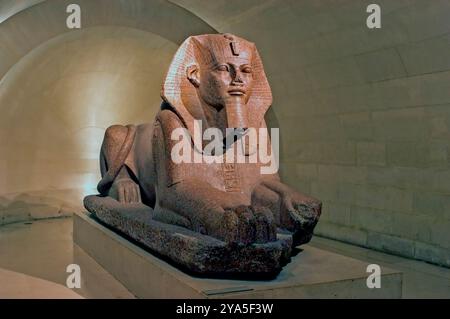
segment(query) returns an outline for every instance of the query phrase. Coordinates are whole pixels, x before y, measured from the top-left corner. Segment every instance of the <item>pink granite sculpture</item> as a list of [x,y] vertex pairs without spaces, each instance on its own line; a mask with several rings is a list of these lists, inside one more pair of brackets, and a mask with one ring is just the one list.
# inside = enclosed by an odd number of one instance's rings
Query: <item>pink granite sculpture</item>
[[[194,272],[203,274],[226,273],[277,273],[288,260],[292,247],[309,241],[321,212],[321,203],[317,200],[300,193],[283,183],[276,172],[263,173],[264,163],[257,157],[256,162],[229,161],[229,151],[238,144],[247,160],[260,148],[271,149],[270,139],[250,143],[249,130],[267,132],[264,115],[272,103],[272,95],[258,51],[253,43],[229,34],[214,34],[188,37],[177,51],[168,71],[162,89],[162,106],[153,123],[140,125],[112,125],[106,131],[100,154],[100,162],[102,178],[97,187],[101,195],[85,197],[85,207],[105,223],[132,237],[151,249]],[[181,155],[191,159],[197,156],[203,161],[180,161],[174,158],[174,149],[181,140],[174,138],[174,132],[186,132],[190,142]],[[198,132],[202,136],[211,128],[222,134],[221,148],[207,149],[205,140],[198,142],[194,137]]]

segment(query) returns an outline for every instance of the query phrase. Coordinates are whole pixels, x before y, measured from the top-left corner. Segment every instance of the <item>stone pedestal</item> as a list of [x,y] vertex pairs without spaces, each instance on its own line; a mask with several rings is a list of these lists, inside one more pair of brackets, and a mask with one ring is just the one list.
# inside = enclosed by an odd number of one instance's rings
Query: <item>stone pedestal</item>
[[101,225],[84,213],[74,214],[74,242],[92,257],[135,295],[141,298],[400,298],[402,289],[402,273],[382,267],[381,289],[370,289],[366,286],[367,272],[367,263],[306,245],[302,246],[298,253],[274,280],[259,281],[198,278],[187,274],[137,246],[114,232]]
[[198,233],[181,226],[160,222],[154,219],[154,212],[152,208],[141,203],[123,204],[110,197],[104,197],[92,195],[85,197],[84,202],[86,208],[90,212],[90,216],[104,225],[140,245],[145,249],[152,252],[194,275],[213,277],[222,276],[234,277],[238,276],[243,278],[254,277],[270,279],[277,275],[290,258],[293,237],[291,233],[278,232],[276,240],[265,243],[256,243],[249,245],[242,243],[229,244],[216,238]]

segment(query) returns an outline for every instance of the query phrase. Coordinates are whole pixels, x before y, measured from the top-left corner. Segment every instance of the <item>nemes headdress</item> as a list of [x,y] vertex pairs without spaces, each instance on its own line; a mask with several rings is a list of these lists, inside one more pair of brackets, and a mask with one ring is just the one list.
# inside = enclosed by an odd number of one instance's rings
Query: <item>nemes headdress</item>
[[170,104],[181,119],[189,131],[193,133],[193,124],[195,119],[201,119],[203,112],[196,89],[192,83],[187,79],[187,69],[193,65],[201,65],[214,63],[218,60],[223,60],[230,56],[241,58],[247,61],[251,65],[253,72],[253,88],[247,104],[249,115],[249,127],[258,128],[262,126],[264,115],[272,103],[272,94],[263,66],[261,59],[254,43],[230,34],[208,34],[206,35],[192,36],[186,39],[177,51],[172,61],[163,84],[161,96],[164,101]]

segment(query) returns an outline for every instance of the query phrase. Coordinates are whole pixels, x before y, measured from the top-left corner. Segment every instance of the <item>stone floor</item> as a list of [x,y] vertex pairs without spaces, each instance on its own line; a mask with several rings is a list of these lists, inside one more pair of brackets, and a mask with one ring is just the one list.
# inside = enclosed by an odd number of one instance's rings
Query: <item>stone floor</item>
[[[134,296],[91,258],[80,249],[73,245],[72,236],[72,218],[61,218],[11,224],[0,227],[0,268],[57,283],[65,286],[67,278],[70,274],[66,272],[67,266],[83,258],[82,278],[88,277],[95,280],[89,280],[90,285],[81,285],[81,289],[73,289],[73,291],[86,298],[134,298]],[[16,293],[10,296],[4,295],[5,291],[0,290],[0,298],[4,298],[18,296],[22,297],[27,296],[35,297],[37,294],[36,289],[42,290],[40,298],[50,297],[47,290],[42,287],[33,286],[20,294]],[[0,271],[0,282],[3,282],[2,274]]]
[[62,285],[35,277],[24,274],[3,269],[0,268],[0,278],[1,282],[0,289],[0,298],[15,299],[31,298],[36,299],[41,299],[45,298],[54,299],[79,299],[83,298],[82,296]]
[[312,246],[341,254],[350,257],[398,270],[403,273],[403,298],[441,298],[450,299],[450,269],[433,265],[425,262],[413,260],[384,253],[328,239],[315,236],[310,245]]
[[[52,297],[52,290],[46,288],[51,283],[59,284],[57,289],[64,288],[68,274],[65,270],[69,264],[76,263],[82,259],[83,264],[82,277],[89,278],[89,285],[82,285],[81,289],[72,290],[84,298],[133,298],[132,294],[92,259],[81,250],[74,246],[72,240],[72,218],[62,218],[30,222],[10,224],[0,227],[0,282],[11,282],[12,277],[17,276],[25,283],[14,290],[0,289],[0,298],[21,298],[25,297],[42,298]],[[310,245],[319,248],[402,271],[403,275],[403,298],[450,298],[450,269],[366,249],[323,238],[315,237]],[[66,291],[67,297],[71,296],[70,291]]]

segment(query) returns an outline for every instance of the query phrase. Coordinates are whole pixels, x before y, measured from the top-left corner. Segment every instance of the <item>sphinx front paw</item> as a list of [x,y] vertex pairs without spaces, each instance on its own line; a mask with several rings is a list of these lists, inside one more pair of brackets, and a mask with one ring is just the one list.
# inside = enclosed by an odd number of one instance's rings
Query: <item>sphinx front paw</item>
[[293,246],[297,246],[309,242],[313,234],[313,231],[318,222],[321,212],[321,202],[313,199],[309,200],[303,200],[293,199],[289,196],[283,200],[284,209],[281,215],[281,223],[283,228],[285,228],[293,233]]
[[110,190],[110,196],[117,200],[121,203],[141,203],[141,198],[139,185],[129,178],[122,178],[124,179],[119,179],[114,182]]
[[229,243],[239,243],[246,244],[271,242],[276,240],[276,225],[272,213],[267,209],[262,207],[240,206],[231,210],[225,210],[223,217],[222,228],[220,229],[221,237],[223,240]]

